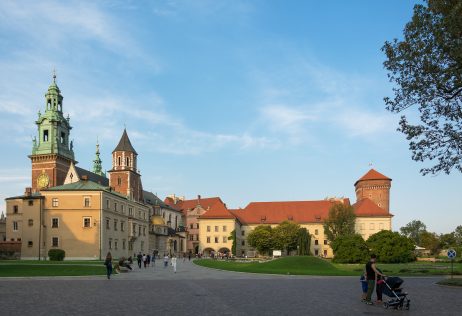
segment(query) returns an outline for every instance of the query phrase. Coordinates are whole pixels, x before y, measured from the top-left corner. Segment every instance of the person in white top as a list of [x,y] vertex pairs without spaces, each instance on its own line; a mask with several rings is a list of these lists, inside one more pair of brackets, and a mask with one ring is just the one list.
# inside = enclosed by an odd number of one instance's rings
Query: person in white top
[[173,257],[171,259],[171,263],[173,267],[174,273],[176,273],[177,261],[177,259],[175,255],[173,255]]

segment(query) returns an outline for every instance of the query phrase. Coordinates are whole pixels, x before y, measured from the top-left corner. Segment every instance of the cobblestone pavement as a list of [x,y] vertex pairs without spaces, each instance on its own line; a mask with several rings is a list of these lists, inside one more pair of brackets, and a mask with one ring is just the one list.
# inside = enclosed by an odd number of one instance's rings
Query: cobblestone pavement
[[177,274],[173,273],[172,267],[163,268],[160,261],[155,262],[157,266],[139,269],[135,266],[132,272],[115,275],[108,281],[104,276],[86,277],[19,278],[0,278],[0,315],[172,315],[347,315],[462,315],[462,289],[434,285],[438,278],[404,278],[405,282],[403,286],[411,299],[411,309],[407,311],[386,310],[379,306],[369,306],[360,302],[360,288],[359,277],[321,277],[248,274],[214,270],[196,266],[190,262],[179,260]]

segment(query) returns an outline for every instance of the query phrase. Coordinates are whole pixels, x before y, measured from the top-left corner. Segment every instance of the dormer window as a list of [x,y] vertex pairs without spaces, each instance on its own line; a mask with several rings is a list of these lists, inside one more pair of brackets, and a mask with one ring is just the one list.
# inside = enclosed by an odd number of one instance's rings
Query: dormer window
[[261,222],[266,222],[266,216],[261,216]]
[[48,141],[49,133],[48,135],[48,130],[44,130],[43,133],[43,141],[46,142]]
[[60,140],[61,144],[65,144],[65,138],[66,134],[63,132],[61,132],[61,142]]

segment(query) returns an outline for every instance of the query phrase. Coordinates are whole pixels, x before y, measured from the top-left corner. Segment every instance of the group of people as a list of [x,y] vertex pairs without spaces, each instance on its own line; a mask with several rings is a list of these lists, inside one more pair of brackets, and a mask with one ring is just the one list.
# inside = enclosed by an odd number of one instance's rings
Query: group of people
[[362,290],[363,292],[362,297],[362,301],[369,305],[373,305],[372,299],[372,295],[375,287],[376,291],[377,299],[376,303],[381,305],[382,301],[382,292],[384,284],[384,279],[386,276],[376,265],[376,255],[372,254],[370,259],[368,263],[366,264],[364,272],[360,279],[362,286]]

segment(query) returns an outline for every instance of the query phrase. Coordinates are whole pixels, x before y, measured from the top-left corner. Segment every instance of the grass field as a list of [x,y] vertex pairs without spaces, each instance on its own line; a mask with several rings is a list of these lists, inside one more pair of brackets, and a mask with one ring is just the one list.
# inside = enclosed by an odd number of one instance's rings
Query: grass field
[[63,261],[59,262],[53,261],[31,261],[9,260],[7,261],[0,261],[0,277],[19,277],[42,276],[77,276],[100,275],[106,275],[106,269],[101,261]]
[[[309,275],[336,276],[359,276],[364,268],[364,264],[333,264],[329,261],[315,257],[307,256],[296,256],[292,257],[286,257],[262,263],[254,262],[244,263],[238,262],[203,259],[193,261],[198,265],[206,267],[232,271],[259,273],[278,274]],[[445,275],[450,274],[450,263],[439,263],[415,262],[406,264],[382,264],[378,263],[377,266],[387,275],[409,276],[410,275],[422,276],[427,275]],[[462,264],[458,263],[453,265],[455,274],[462,274]]]

